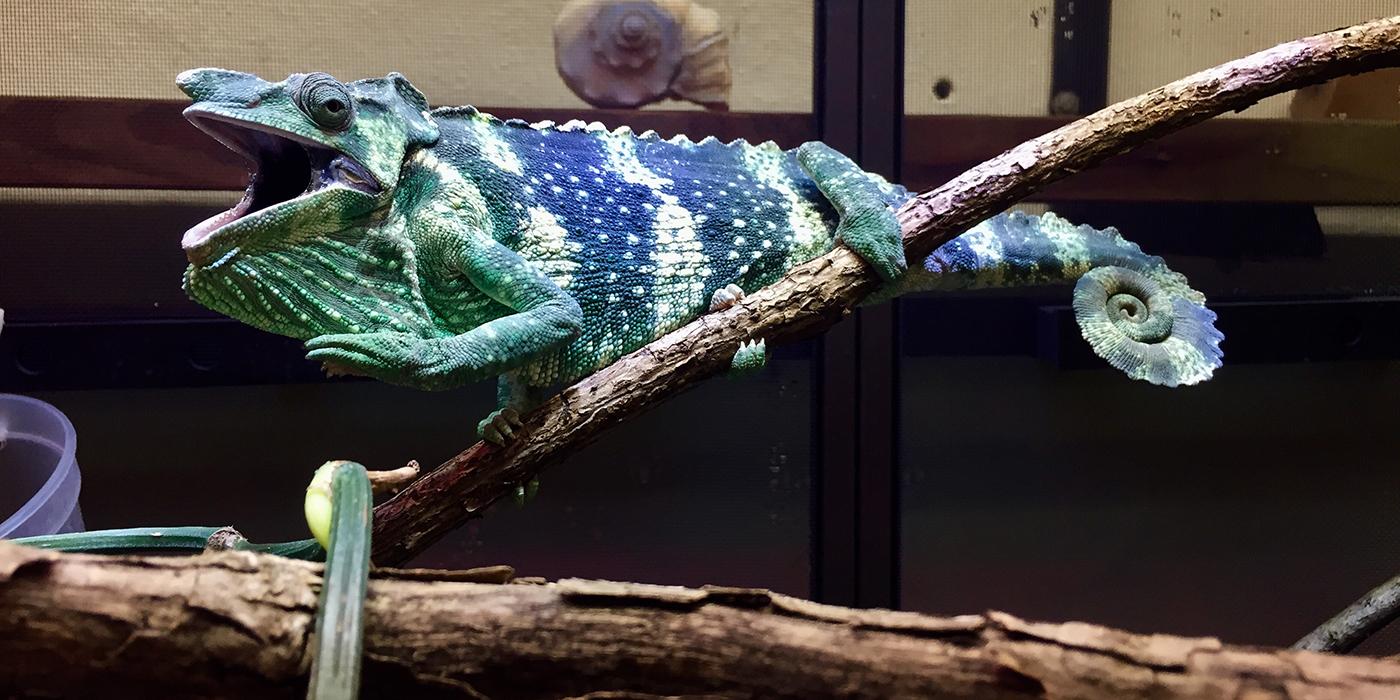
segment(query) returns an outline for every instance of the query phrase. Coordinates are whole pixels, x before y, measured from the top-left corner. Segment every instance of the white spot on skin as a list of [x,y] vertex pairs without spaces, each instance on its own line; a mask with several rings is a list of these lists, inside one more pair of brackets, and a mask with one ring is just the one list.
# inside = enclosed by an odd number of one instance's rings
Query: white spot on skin
[[636,155],[634,140],[629,137],[610,136],[602,139],[609,170],[616,173],[627,183],[646,186],[665,201],[667,196],[660,192],[674,184],[672,180],[657,175],[640,162]]
[[702,284],[696,286],[695,281],[709,276],[712,271],[695,228],[695,220],[690,211],[675,202],[659,207],[654,225],[655,245],[650,258],[655,264],[654,297],[656,301],[655,317],[658,333],[668,332],[688,320],[707,303]]
[[[789,230],[794,234],[794,240],[788,258],[788,266],[812,258],[828,249],[832,243],[831,234],[819,210],[797,192],[783,168],[787,155],[776,149],[753,148],[744,150],[745,163],[750,172],[754,172],[761,188],[772,188],[777,194],[781,205],[787,213]],[[737,179],[746,180],[745,175],[739,175]]]
[[544,207],[536,206],[529,209],[530,222],[522,233],[519,253],[527,259],[536,261],[545,275],[562,288],[568,287],[579,264],[572,259],[582,250],[582,245],[568,240],[568,232],[560,224],[557,218]]
[[517,175],[523,174],[523,169],[521,161],[509,143],[500,137],[492,123],[485,119],[472,118],[465,121],[484,158],[502,170]]
[[739,228],[744,228],[747,224],[746,220],[735,218],[732,223],[734,227]]

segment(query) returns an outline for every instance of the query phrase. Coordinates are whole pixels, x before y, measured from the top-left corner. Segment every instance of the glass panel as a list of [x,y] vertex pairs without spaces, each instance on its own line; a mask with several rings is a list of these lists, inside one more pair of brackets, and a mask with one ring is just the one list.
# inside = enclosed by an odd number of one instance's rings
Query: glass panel
[[[425,552],[412,565],[459,568],[508,562],[523,575],[601,577],[662,583],[766,586],[801,596],[807,592],[813,344],[807,342],[775,353],[762,373],[739,381],[715,380],[625,425],[543,475],[538,496],[522,508],[505,501]],[[373,468],[394,468],[413,458],[429,469],[472,443],[475,422],[494,406],[494,390],[483,384],[452,392],[421,393],[370,382],[151,390],[38,392],[31,394],[60,408],[76,426],[83,483],[81,502],[89,529],[142,525],[233,524],[255,542],[306,537],[300,502],[311,471],[326,459],[353,459]]]
[[[1113,225],[1188,278],[1218,314],[1226,365],[1203,385],[1168,389],[1129,379],[1091,354],[1074,321],[1069,287],[916,295],[901,302],[902,596],[908,609],[952,613],[997,609],[1044,620],[1083,620],[1141,631],[1217,636],[1237,643],[1287,645],[1400,568],[1392,497],[1400,491],[1394,409],[1400,376],[1394,297],[1400,286],[1400,219],[1393,205],[1400,181],[1370,155],[1398,117],[1392,72],[1378,72],[1266,101],[1231,122],[1216,120],[1053,186],[1019,207],[1101,227]],[[910,3],[907,7],[905,181],[926,188],[1061,122],[1048,119],[1056,25],[1045,3],[1025,1],[982,12],[979,3]],[[1284,13],[1263,2],[1135,2],[1112,2],[1107,82],[1110,101],[1121,99],[1279,41],[1394,12],[1394,3],[1340,2]],[[1400,651],[1400,631],[1367,642],[1368,654]]]

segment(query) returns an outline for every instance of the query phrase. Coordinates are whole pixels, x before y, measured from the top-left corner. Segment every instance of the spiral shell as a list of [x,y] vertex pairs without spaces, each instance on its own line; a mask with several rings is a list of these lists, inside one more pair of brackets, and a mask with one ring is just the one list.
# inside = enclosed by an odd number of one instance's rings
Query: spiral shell
[[635,108],[670,96],[718,108],[726,107],[732,79],[728,58],[728,39],[721,26],[718,13],[688,0],[569,0],[556,19],[554,26],[556,65],[559,74],[574,93],[593,106]]
[[1079,279],[1074,290],[1073,308],[1083,336],[1099,356],[1131,377],[1170,387],[1193,384],[1209,378],[1223,360],[1219,345],[1224,336],[1213,326],[1217,316],[1203,305],[1203,297],[1190,289],[1183,293],[1175,283],[1165,285],[1149,273],[1116,266],[1107,266],[1091,270]]

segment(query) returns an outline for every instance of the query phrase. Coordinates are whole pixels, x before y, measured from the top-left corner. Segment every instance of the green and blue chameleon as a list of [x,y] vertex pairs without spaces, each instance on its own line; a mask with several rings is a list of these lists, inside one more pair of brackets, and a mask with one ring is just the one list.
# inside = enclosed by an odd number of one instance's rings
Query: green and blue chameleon
[[[772,144],[669,138],[579,122],[560,124],[501,120],[470,107],[430,109],[424,96],[400,75],[343,83],[324,73],[296,74],[274,83],[240,72],[203,68],[180,74],[177,83],[194,100],[185,117],[252,163],[251,181],[240,203],[187,231],[182,243],[190,262],[183,285],[196,302],[261,329],[306,341],[308,357],[335,371],[433,391],[499,376],[500,407],[477,426],[482,437],[499,443],[513,438],[521,414],[553,387],[581,378],[714,309],[724,308],[841,243],[869,262],[884,284],[866,304],[914,291],[1075,282],[1073,307],[1084,337],[1098,354],[1131,377],[1170,387],[1204,381],[1222,361],[1214,314],[1183,277],[1112,230],[1073,225],[1053,215],[1002,214],[986,220],[912,266],[906,265],[895,210],[912,195],[816,141],[785,151]],[[767,349],[758,338],[735,349],[737,370],[761,365]]]

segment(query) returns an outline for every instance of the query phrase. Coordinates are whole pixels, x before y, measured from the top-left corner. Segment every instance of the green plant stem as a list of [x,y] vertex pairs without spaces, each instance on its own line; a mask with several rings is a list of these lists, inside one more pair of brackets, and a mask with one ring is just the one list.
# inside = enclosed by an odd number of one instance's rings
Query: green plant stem
[[320,469],[334,469],[331,481],[331,522],[328,551],[316,618],[315,653],[312,660],[311,678],[307,697],[313,700],[343,699],[358,697],[364,632],[363,608],[366,595],[370,558],[372,492],[367,470],[357,462],[329,462]]
[[[202,526],[181,526],[177,527],[142,527],[16,538],[15,543],[38,548],[58,551],[115,554],[158,551],[201,552],[208,547],[210,537],[226,528]],[[250,542],[238,535],[227,549],[262,552],[295,559],[318,561],[324,557],[324,552],[314,539],[268,544],[258,544]]]

